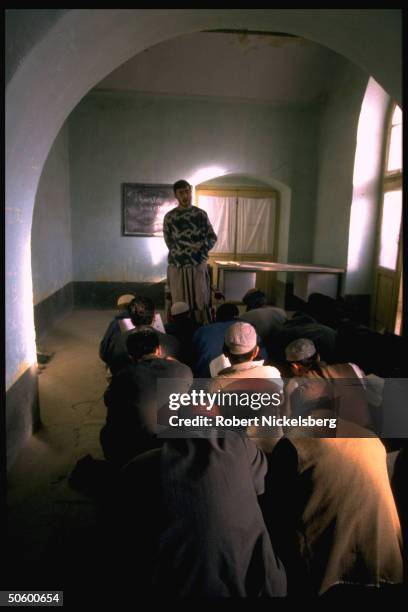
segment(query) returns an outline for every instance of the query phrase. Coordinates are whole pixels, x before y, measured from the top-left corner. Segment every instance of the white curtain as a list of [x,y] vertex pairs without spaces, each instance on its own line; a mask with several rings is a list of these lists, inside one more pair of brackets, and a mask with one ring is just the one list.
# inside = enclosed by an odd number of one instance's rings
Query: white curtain
[[272,253],[276,216],[276,201],[272,198],[250,198],[238,197],[238,208],[237,249],[237,253]]
[[234,251],[235,230],[236,220],[236,197],[220,197],[199,195],[198,202],[198,206],[207,212],[210,221],[214,230],[217,235],[217,241],[212,250],[213,253],[228,253]]
[[198,203],[199,207],[206,211],[216,234],[218,238],[217,242],[212,251],[214,253],[234,253],[236,225],[237,227],[237,239],[236,252],[240,254],[259,253],[271,254],[273,250],[276,216],[276,200],[272,198],[250,198],[238,197],[238,208],[236,204],[237,198],[233,196],[211,196],[199,195]]

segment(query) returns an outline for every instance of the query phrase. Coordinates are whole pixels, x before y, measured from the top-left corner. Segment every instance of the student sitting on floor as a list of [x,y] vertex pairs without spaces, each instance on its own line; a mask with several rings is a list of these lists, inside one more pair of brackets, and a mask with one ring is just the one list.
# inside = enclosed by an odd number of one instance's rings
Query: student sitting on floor
[[251,441],[235,432],[226,432],[225,437],[217,437],[213,429],[210,435],[167,440],[160,449],[153,450],[132,460],[120,473],[120,494],[115,499],[115,506],[119,508],[118,523],[123,531],[115,536],[119,551],[112,556],[123,555],[124,546],[132,557],[132,564],[123,564],[124,571],[130,572],[123,579],[131,579],[139,596],[141,592],[150,597],[191,598],[240,597],[284,597],[286,593],[286,581],[284,568],[276,556],[262,516],[257,497],[263,493],[266,468],[265,456]]
[[246,322],[236,321],[225,331],[223,351],[224,355],[228,358],[231,365],[220,371],[213,381],[213,387],[223,387],[229,382],[228,379],[246,379],[250,378],[269,379],[275,382],[281,386],[283,385],[280,373],[278,369],[269,365],[264,365],[264,359],[259,359],[260,353],[259,340],[255,328],[250,324]]
[[[346,595],[388,592],[393,586],[402,582],[402,545],[400,524],[387,473],[386,450],[379,438],[359,426],[339,419],[336,429],[317,430],[315,434],[311,427],[292,427],[277,444],[271,456],[263,508],[265,518],[278,554],[284,563],[288,578],[288,594],[298,596],[314,596],[332,592]],[[317,418],[325,416],[326,412],[317,409],[309,415]]]
[[133,294],[126,294],[119,297],[117,301],[117,306],[118,312],[110,323],[104,335],[99,348],[99,355],[102,361],[107,363],[109,358],[109,346],[112,340],[112,338],[123,331],[121,324],[122,321],[129,318],[129,305],[135,297]]
[[246,312],[240,315],[240,319],[249,323],[254,326],[258,334],[266,345],[267,345],[275,332],[280,330],[282,325],[286,322],[287,318],[286,312],[283,309],[267,304],[267,299],[265,293],[258,289],[251,289],[245,295],[242,300],[246,307]]
[[[283,382],[278,369],[270,365],[264,365],[264,360],[259,358],[259,339],[255,329],[250,323],[237,321],[225,331],[223,352],[231,365],[220,371],[211,383],[210,390],[214,392],[221,390],[226,393],[236,392],[248,394],[248,397],[257,398],[262,394],[281,396]],[[262,427],[250,426],[246,430],[247,435],[253,436],[256,444],[266,452],[270,452],[283,432],[280,426],[266,428],[266,438],[265,431]],[[255,411],[249,406],[245,409],[238,401],[238,405],[233,405],[227,411],[223,409],[226,416],[238,415],[242,417],[267,416],[279,416],[279,404],[271,405]]]
[[[126,331],[116,335],[112,338],[106,353],[106,361],[113,375],[119,371],[130,362],[126,345],[127,337],[135,331],[139,331],[145,329],[153,329],[152,325],[154,320],[155,310],[153,301],[146,297],[138,296],[132,300],[128,307],[131,321],[134,326],[133,330]],[[178,339],[168,334],[155,330],[158,335],[161,349],[162,356],[171,356],[179,359],[181,352],[181,346]]]
[[187,392],[193,381],[192,373],[189,367],[172,358],[162,356],[157,332],[150,329],[131,332],[127,337],[127,347],[131,362],[112,378],[104,397],[107,413],[106,425],[101,430],[100,439],[105,458],[116,466],[123,465],[134,456],[161,444],[156,438],[158,409],[166,402],[166,396],[162,397],[157,384],[158,379],[175,379],[173,391]]
[[236,305],[229,303],[224,303],[219,306],[216,312],[216,321],[197,330],[193,337],[193,346],[194,362],[193,369],[194,373],[197,378],[210,378],[211,375],[209,367],[211,361],[221,355],[224,341],[224,335],[226,330],[236,321],[240,311]]
[[[224,338],[226,330],[239,319],[239,309],[235,304],[229,303],[224,303],[218,307],[216,314],[216,322],[202,327],[196,331],[193,337],[194,365],[193,368],[196,378],[209,378],[214,375],[210,368],[210,363],[223,354]],[[263,359],[267,359],[267,354],[260,338],[257,339],[260,346],[260,352]],[[227,360],[225,365],[230,365]]]
[[310,316],[301,312],[297,312],[289,319],[273,334],[267,347],[270,358],[281,365],[285,365],[285,348],[291,342],[300,338],[306,338],[312,340],[316,346],[319,353],[324,361],[328,363],[335,363],[337,360],[337,332],[333,329],[316,321]]
[[192,367],[193,363],[193,356],[192,339],[195,331],[201,326],[191,318],[188,304],[184,302],[177,302],[171,305],[170,311],[171,321],[165,325],[166,333],[175,336],[180,342],[182,348],[182,352],[180,358],[181,361]]
[[288,345],[284,351],[293,377],[286,385],[285,392],[287,399],[286,403],[287,409],[291,405],[290,409],[294,416],[298,416],[298,411],[295,404],[302,405],[303,390],[307,384],[310,391],[313,380],[314,394],[319,393],[319,381],[321,381],[321,390],[324,392],[326,386],[323,381],[330,383],[336,393],[336,408],[338,416],[371,430],[376,430],[375,415],[371,413],[365,390],[364,373],[354,364],[348,363],[329,365],[322,361],[314,343],[309,338],[299,338]]

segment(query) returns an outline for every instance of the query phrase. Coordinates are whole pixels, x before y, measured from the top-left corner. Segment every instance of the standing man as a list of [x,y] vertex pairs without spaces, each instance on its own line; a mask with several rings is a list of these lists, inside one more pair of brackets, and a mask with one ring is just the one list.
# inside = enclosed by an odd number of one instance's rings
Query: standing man
[[192,205],[192,187],[186,180],[179,180],[173,186],[174,193],[179,205],[165,214],[163,229],[164,239],[169,250],[168,261],[168,283],[173,304],[177,302],[187,302],[197,321],[202,322],[208,320],[208,307],[210,299],[210,281],[207,267],[208,253],[216,243],[217,237],[211,225],[206,212]]

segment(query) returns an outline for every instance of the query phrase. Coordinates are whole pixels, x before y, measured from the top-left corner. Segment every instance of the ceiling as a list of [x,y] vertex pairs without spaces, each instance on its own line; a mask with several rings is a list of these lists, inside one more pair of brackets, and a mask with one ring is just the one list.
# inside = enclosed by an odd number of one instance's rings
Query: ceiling
[[179,95],[237,98],[297,105],[308,104],[324,99],[333,84],[337,72],[348,60],[326,48],[303,38],[282,34],[215,32],[197,32],[172,39],[149,48],[132,58],[110,74],[97,85],[97,89],[111,89]]

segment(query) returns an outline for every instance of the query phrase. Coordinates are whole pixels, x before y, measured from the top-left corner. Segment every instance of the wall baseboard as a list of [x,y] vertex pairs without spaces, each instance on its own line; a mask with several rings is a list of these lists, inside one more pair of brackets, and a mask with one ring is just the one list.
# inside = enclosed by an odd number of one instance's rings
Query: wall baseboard
[[[115,309],[118,296],[127,293],[137,293],[152,299],[157,308],[163,308],[165,303],[164,291],[166,283],[84,282],[74,282],[69,283],[45,299],[34,306],[34,317],[37,341],[50,331],[58,320],[64,315],[76,308]],[[37,364],[32,364],[6,392],[6,424],[7,440],[6,457],[7,471],[11,468],[22,449],[30,437],[40,426],[40,416],[39,393]]]
[[54,325],[62,316],[73,309],[74,305],[74,283],[70,282],[54,293],[34,306],[34,318],[36,334],[37,339],[41,339]]
[[34,319],[37,340],[41,340],[45,334],[49,332],[61,317],[76,308],[107,309],[115,309],[117,298],[123,294],[139,294],[151,298],[155,304],[156,308],[160,309],[165,307],[165,282],[154,283],[128,282],[88,282],[74,281],[67,284],[53,294],[34,306]]
[[123,294],[139,294],[152,299],[157,309],[164,308],[165,302],[165,282],[152,283],[132,282],[94,282],[74,281],[74,307],[79,308],[112,309],[116,307],[117,298]]
[[7,471],[11,468],[20,452],[32,434],[37,430],[40,425],[39,398],[38,373],[37,364],[33,364],[6,392],[6,425],[7,447]]

